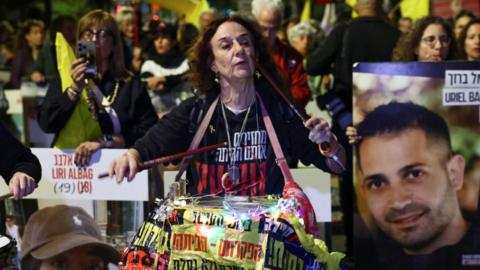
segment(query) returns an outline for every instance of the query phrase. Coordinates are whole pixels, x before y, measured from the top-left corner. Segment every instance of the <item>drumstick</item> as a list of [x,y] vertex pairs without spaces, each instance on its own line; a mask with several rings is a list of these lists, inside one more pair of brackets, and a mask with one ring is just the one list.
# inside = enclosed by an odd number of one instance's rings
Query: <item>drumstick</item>
[[269,82],[273,87],[276,91],[284,100],[295,113],[301,118],[303,122],[307,121],[310,117],[310,116],[306,114],[303,110],[299,110],[287,97],[285,94],[275,82],[271,76],[266,70],[265,68],[258,63],[256,63],[256,66]]
[[[200,153],[210,151],[226,145],[225,141],[224,143],[220,143],[199,148],[188,151],[182,152],[175,154],[155,159],[140,163],[139,170],[140,171],[154,166],[162,163],[169,162],[188,156],[189,156]],[[106,172],[98,175],[98,178],[104,178],[110,175]]]
[[[263,66],[261,66],[257,61],[256,66],[269,82],[273,87],[275,90],[289,106],[302,120],[304,122],[306,122],[310,117],[311,116],[307,115],[305,111],[301,110],[300,110],[289,100],[285,94],[280,88]],[[323,149],[327,149],[330,147],[330,143],[325,141],[320,144],[321,148]]]
[[13,196],[13,192],[8,192],[8,193],[1,195],[0,196],[0,201],[7,199]]

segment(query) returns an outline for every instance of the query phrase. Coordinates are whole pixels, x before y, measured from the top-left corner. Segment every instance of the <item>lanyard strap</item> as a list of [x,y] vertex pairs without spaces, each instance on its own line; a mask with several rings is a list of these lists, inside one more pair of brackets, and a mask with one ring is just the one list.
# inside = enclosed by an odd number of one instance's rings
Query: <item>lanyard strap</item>
[[288,165],[285,158],[277,136],[271,120],[266,109],[264,104],[259,94],[257,92],[257,99],[259,102],[263,120],[273,149],[276,157],[276,162],[280,169],[284,178],[286,183],[291,182],[295,182],[291,173]]
[[[188,149],[188,151],[192,150],[197,148],[201,141],[214,112],[219,99],[219,97],[217,97],[212,103],[198,128],[194,136]],[[189,162],[192,156],[187,156],[182,160],[180,168],[175,178],[175,181],[179,181],[187,168],[189,164]]]

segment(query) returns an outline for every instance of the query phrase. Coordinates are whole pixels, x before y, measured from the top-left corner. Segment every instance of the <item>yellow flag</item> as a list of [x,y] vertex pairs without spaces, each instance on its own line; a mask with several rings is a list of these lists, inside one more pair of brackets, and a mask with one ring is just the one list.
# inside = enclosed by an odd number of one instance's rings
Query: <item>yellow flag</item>
[[311,16],[311,0],[306,0],[301,14],[300,19],[302,21],[306,21],[310,20]]
[[[76,148],[81,142],[97,140],[102,134],[100,127],[97,121],[93,119],[92,114],[89,110],[87,100],[86,91],[82,91],[82,94],[75,107],[69,119],[63,129],[59,133],[54,143],[54,148]],[[76,58],[72,48],[61,33],[57,33],[55,42],[57,62],[57,67],[60,77],[62,90],[65,91],[68,87],[72,85],[73,81],[70,73],[71,65]]]
[[196,5],[194,9],[189,12],[187,12],[185,21],[193,24],[198,28],[200,28],[199,18],[202,12],[209,10],[209,5],[207,1],[208,0],[200,0]]
[[400,10],[403,17],[409,17],[413,19],[414,21],[425,16],[428,16],[430,13],[430,4],[428,0],[402,0],[400,4]]
[[170,9],[181,14],[185,14],[185,21],[194,24],[198,29],[200,26],[199,21],[199,17],[202,12],[209,10],[209,5],[207,0],[173,0],[175,1],[169,0],[150,0],[150,4],[151,3],[159,4],[162,8]]

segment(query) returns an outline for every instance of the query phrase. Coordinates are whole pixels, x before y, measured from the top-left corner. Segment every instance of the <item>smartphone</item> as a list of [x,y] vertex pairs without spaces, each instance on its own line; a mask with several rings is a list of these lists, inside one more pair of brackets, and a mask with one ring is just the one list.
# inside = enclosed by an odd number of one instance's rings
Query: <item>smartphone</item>
[[95,78],[97,70],[96,63],[96,51],[95,42],[93,41],[79,41],[78,44],[77,53],[77,57],[80,58],[80,57],[84,58],[87,62],[87,67],[85,71],[85,77],[91,79]]

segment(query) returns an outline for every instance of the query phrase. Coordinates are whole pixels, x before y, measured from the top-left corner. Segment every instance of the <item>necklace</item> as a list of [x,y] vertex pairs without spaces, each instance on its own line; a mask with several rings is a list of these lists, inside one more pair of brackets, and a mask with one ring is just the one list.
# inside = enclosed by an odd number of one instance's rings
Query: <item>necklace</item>
[[115,101],[118,96],[119,89],[119,85],[120,85],[119,81],[115,81],[115,85],[112,94],[108,96],[104,96],[101,102],[101,106],[95,97],[95,95],[94,91],[88,82],[87,80],[86,82],[87,93],[87,97],[86,101],[88,105],[89,111],[92,112],[93,119],[98,120],[97,117],[97,110],[103,112],[105,107],[111,107],[111,106]]
[[[222,101],[221,107],[222,109],[222,113],[225,124],[227,136],[228,152],[229,159],[229,163],[227,171],[222,177],[222,184],[224,187],[239,183],[240,179],[240,169],[236,163],[235,156],[235,146],[232,147],[232,144],[228,122],[225,111],[225,106]],[[242,124],[239,134],[239,142],[241,142],[248,117],[251,109],[251,104],[248,109]],[[228,181],[231,181],[231,183],[227,184]]]
[[106,107],[110,107],[115,101],[118,95],[118,92],[120,83],[117,81],[115,81],[115,84],[113,92],[111,95],[104,97],[104,99],[102,101],[102,105]]

